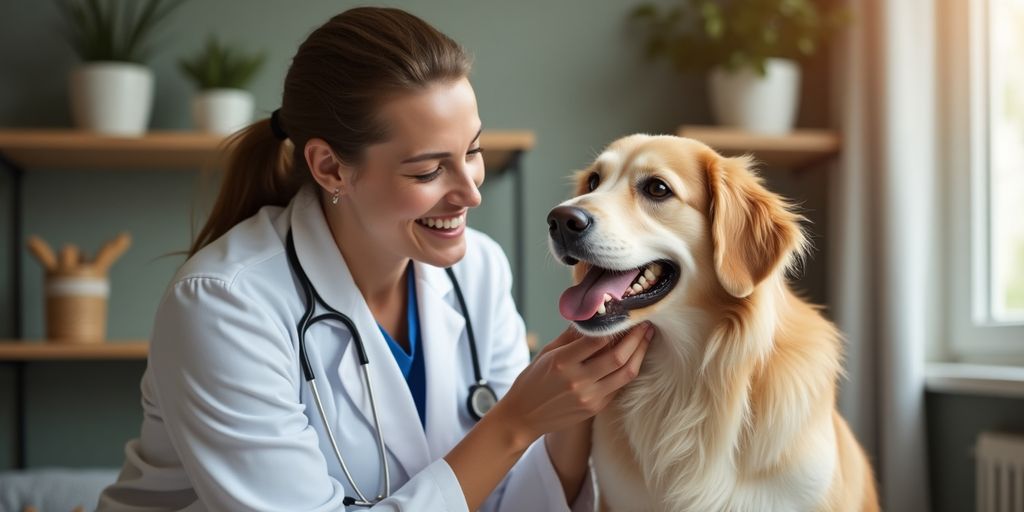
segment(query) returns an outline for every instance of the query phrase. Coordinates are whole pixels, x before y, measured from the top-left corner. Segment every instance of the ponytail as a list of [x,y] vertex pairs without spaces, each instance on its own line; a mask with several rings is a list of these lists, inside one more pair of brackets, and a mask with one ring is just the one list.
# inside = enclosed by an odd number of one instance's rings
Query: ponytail
[[232,136],[225,142],[229,157],[215,204],[208,220],[193,242],[188,254],[189,258],[208,244],[220,237],[238,223],[254,214],[262,207],[268,205],[285,206],[298,191],[304,182],[312,179],[309,173],[293,172],[292,142],[279,140],[271,130],[269,118],[255,122]]

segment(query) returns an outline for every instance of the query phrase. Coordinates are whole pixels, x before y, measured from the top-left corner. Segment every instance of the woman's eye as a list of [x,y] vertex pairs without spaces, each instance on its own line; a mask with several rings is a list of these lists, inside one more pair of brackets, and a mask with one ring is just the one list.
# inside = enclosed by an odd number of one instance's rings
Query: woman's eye
[[469,150],[467,153],[467,157],[471,157],[471,156],[476,154],[480,154],[484,151],[482,147],[477,147],[477,148]]
[[592,192],[599,186],[600,182],[600,176],[596,173],[591,173],[588,178],[587,186],[588,188],[588,192]]
[[654,199],[664,199],[672,195],[672,191],[666,183],[660,179],[656,178],[651,178],[644,183],[643,188],[643,192],[648,196]]
[[431,181],[437,177],[442,171],[442,167],[440,166],[433,171],[425,174],[415,175],[414,178],[421,182],[427,182]]

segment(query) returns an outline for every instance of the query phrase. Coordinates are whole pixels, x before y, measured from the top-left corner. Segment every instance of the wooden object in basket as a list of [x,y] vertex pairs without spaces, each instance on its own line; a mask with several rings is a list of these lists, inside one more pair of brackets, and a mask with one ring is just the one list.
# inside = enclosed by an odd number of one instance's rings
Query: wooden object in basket
[[106,337],[107,301],[109,294],[109,267],[130,247],[130,236],[125,232],[104,245],[93,261],[85,261],[77,245],[69,244],[64,246],[58,257],[46,242],[36,236],[30,237],[27,244],[30,251],[42,265],[45,271],[46,323],[46,338],[59,343],[101,343]]

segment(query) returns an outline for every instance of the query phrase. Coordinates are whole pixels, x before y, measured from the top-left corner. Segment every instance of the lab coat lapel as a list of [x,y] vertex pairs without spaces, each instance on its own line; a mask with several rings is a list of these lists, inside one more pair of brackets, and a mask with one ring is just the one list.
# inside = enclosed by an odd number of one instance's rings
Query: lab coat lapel
[[457,423],[461,415],[458,385],[461,381],[460,350],[464,349],[468,352],[468,343],[465,339],[465,322],[457,302],[451,282],[444,269],[417,262],[415,266],[420,317],[421,339],[424,349],[426,377],[426,433],[433,460],[443,456],[462,438],[462,430]]
[[[349,316],[358,328],[369,360],[368,369],[384,439],[388,449],[411,477],[431,462],[425,434],[419,426],[419,417],[406,383],[369,309],[357,287],[329,230],[314,189],[307,186],[296,196],[291,225],[298,259],[314,287],[326,304]],[[345,392],[361,414],[367,428],[373,428],[374,423],[370,401],[354,342],[346,344],[338,371]],[[331,425],[336,429],[344,429],[346,425]]]

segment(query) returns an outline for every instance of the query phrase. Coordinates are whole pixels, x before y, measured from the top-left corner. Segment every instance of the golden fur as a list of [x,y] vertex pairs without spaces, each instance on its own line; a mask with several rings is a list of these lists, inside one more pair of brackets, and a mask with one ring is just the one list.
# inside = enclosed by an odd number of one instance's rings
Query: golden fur
[[[639,376],[595,419],[593,457],[605,511],[876,511],[878,506],[872,472],[866,456],[835,408],[837,380],[841,373],[841,337],[832,323],[790,290],[784,273],[801,257],[805,242],[799,223],[801,219],[779,196],[767,190],[752,171],[750,158],[724,158],[696,140],[667,136],[634,135],[614,142],[577,179],[576,197],[562,204],[585,208],[595,219],[602,246],[622,250],[608,255],[615,265],[638,266],[660,258],[673,260],[681,269],[680,280],[672,291],[656,304],[630,311],[628,320],[613,327],[617,333],[648,319],[658,328]],[[644,196],[638,184],[653,175],[670,186],[674,197],[658,202]],[[597,189],[588,193],[588,179],[595,171],[601,178]],[[577,283],[588,266],[586,261],[575,266]]]

